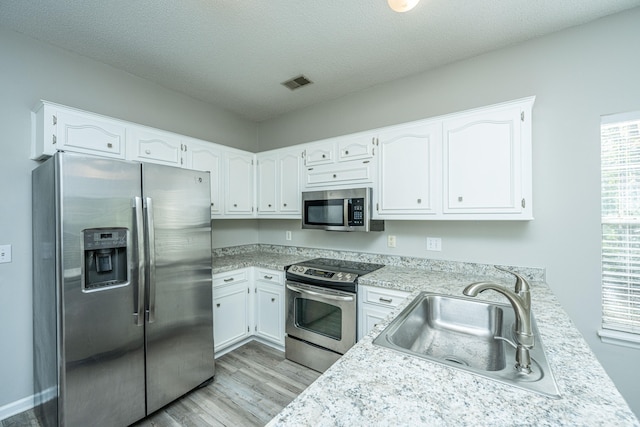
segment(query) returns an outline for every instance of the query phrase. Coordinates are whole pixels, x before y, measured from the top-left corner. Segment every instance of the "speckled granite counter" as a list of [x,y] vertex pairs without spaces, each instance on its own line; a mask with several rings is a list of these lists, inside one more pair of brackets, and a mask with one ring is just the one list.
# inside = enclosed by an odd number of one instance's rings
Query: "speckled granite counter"
[[[411,296],[270,422],[269,426],[359,426],[474,425],[508,426],[519,425],[552,426],[565,425],[640,426],[638,421],[544,281],[544,271],[537,269],[517,269],[532,280],[532,306],[547,356],[562,397],[554,399],[512,387],[459,370],[373,345],[372,341],[409,302],[422,290],[461,296],[462,288],[472,282],[490,278],[512,288],[513,278],[486,266],[440,262],[436,265],[422,265],[420,261],[359,254],[357,260],[393,264],[362,277],[359,284],[411,291]],[[256,266],[281,270],[287,265],[319,256],[333,256],[349,259],[353,254],[337,252],[273,248],[256,245],[256,251],[220,252],[214,255],[214,273],[245,267]],[[502,302],[506,301],[503,296],[491,291],[480,294],[479,298]]]

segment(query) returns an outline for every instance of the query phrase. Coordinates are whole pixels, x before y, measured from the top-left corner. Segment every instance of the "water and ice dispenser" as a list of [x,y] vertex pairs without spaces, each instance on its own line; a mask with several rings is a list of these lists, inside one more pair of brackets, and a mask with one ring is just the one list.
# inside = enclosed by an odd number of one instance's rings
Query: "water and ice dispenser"
[[127,252],[128,234],[126,228],[98,228],[83,230],[83,254],[84,260],[83,264],[82,281],[83,291],[92,291],[127,285],[129,280],[128,273]]

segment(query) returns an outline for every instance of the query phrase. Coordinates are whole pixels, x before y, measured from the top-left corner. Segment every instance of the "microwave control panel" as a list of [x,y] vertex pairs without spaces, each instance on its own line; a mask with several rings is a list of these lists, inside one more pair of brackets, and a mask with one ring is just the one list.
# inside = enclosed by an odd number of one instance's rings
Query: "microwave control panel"
[[349,200],[349,226],[364,226],[365,198],[353,198]]

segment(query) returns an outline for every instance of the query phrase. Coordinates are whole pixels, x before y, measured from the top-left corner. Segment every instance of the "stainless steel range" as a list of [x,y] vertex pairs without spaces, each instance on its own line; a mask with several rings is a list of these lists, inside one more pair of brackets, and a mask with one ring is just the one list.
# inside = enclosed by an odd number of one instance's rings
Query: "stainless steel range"
[[286,273],[286,294],[287,308],[285,350],[286,358],[322,373],[356,343],[357,283],[359,277],[383,267],[383,265],[348,261],[325,258],[317,258],[290,266]]

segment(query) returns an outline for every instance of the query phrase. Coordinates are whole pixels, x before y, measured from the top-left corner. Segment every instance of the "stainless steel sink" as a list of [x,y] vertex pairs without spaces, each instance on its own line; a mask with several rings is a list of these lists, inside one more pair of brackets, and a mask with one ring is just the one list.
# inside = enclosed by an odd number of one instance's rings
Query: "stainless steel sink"
[[417,296],[383,332],[374,340],[374,344],[473,373],[497,381],[552,397],[561,397],[546,359],[535,320],[531,321],[536,343],[531,351],[532,365],[532,372],[528,374],[520,372],[515,368],[515,347],[512,327],[515,321],[515,315],[511,306],[497,303],[489,303],[477,300],[423,292]]

